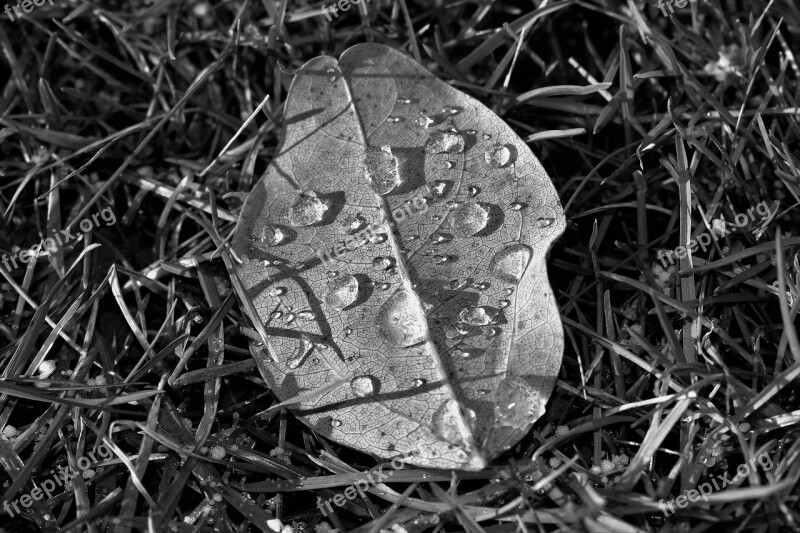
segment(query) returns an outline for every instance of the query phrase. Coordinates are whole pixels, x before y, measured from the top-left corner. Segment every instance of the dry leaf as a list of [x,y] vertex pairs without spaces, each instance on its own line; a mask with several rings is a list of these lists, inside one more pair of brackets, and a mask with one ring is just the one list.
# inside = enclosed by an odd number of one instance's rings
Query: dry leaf
[[321,435],[383,458],[415,452],[409,463],[430,467],[478,470],[525,435],[544,410],[560,366],[563,348],[562,327],[546,273],[545,252],[565,228],[563,211],[553,185],[533,153],[503,121],[482,104],[436,78],[404,54],[383,45],[363,44],[348,49],[339,60],[324,56],[309,61],[294,77],[286,104],[284,142],[270,167],[248,196],[232,244],[242,261],[239,271],[276,350],[277,365],[257,342],[250,346],[264,379],[282,401],[343,379],[345,384],[309,399],[307,395],[293,412]]

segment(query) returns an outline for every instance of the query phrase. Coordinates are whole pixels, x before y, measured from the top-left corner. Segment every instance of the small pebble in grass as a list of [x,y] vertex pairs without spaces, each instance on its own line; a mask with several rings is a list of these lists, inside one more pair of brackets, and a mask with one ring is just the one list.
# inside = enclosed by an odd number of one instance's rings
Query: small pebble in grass
[[9,439],[11,439],[15,437],[19,434],[19,432],[14,426],[10,425],[6,425],[3,429],[2,432],[5,437]]
[[225,456],[225,449],[221,446],[215,446],[211,448],[210,453],[210,457],[213,459],[218,460],[222,460]]
[[601,469],[604,474],[608,474],[616,469],[616,467],[613,462],[612,462],[607,459],[605,459],[601,461]]
[[561,460],[558,458],[554,457],[549,459],[549,466],[554,469],[559,467],[561,464]]
[[555,430],[555,436],[558,437],[562,436],[568,433],[569,431],[569,427],[565,425],[559,425]]

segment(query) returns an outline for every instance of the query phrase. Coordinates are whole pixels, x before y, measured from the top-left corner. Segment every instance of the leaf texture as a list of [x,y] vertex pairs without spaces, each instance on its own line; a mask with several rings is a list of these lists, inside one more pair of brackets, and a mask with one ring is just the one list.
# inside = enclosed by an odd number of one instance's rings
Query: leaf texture
[[[438,79],[404,54],[384,45],[364,44],[351,47],[339,59],[323,56],[308,61],[295,75],[286,103],[284,140],[271,165],[245,201],[232,245],[242,262],[237,271],[250,294],[276,351],[277,364],[257,341],[250,346],[264,380],[282,401],[304,394],[293,412],[322,436],[383,458],[414,453],[407,462],[425,467],[477,470],[521,439],[543,412],[558,373],[563,350],[563,335],[557,307],[547,277],[545,257],[550,245],[565,230],[563,211],[553,185],[538,160],[507,124],[479,102]],[[341,380],[343,386],[324,388]]]

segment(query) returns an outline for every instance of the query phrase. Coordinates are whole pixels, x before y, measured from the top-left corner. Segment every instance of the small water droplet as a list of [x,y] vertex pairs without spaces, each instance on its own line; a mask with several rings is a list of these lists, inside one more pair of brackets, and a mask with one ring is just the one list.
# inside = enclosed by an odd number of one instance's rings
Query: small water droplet
[[456,330],[452,328],[450,328],[445,331],[445,337],[448,339],[453,339],[459,337],[461,334]]
[[259,263],[262,267],[266,267],[271,266],[272,263],[268,260],[266,259],[262,259],[258,261],[260,262]]
[[371,279],[368,279],[362,284],[366,287],[371,287],[375,286],[375,281]]
[[512,244],[495,254],[491,261],[490,268],[493,276],[504,282],[511,283],[518,283],[525,271],[531,259],[532,251],[530,247],[520,244]]
[[471,446],[471,432],[469,426],[475,420],[475,412],[460,406],[458,400],[450,398],[442,403],[432,416],[433,432],[445,441],[457,446],[466,447]]
[[303,363],[314,350],[314,346],[310,339],[304,336],[300,338],[300,340],[295,356],[288,360],[287,363],[288,368],[293,369],[300,367]]
[[418,113],[413,122],[416,125],[423,128],[428,128],[434,123],[433,119],[427,116],[422,113]]
[[379,336],[391,346],[400,347],[407,347],[422,342],[427,339],[427,320],[420,300],[416,293],[403,287],[399,289],[384,302],[377,314],[376,321]]
[[437,264],[443,264],[448,262],[452,260],[453,259],[449,256],[445,255],[435,255],[433,259],[434,263]]
[[526,205],[525,203],[515,201],[515,202],[510,203],[509,206],[512,210],[519,211],[523,209]]
[[468,283],[468,279],[456,279],[449,281],[444,285],[445,289],[449,290],[456,291],[463,289]]
[[417,378],[412,381],[412,386],[415,387],[420,387],[426,384],[428,382],[424,379],[420,378]]
[[324,214],[329,208],[328,204],[319,199],[314,191],[307,191],[298,195],[292,204],[287,213],[290,224],[296,227],[308,226],[318,222],[323,218]]
[[489,394],[491,392],[487,389],[479,389],[475,391],[478,396],[484,396]]
[[369,238],[369,242],[372,244],[378,244],[384,242],[387,238],[387,234],[383,233],[373,233]]
[[311,320],[315,319],[316,315],[313,312],[305,310],[303,311],[299,311],[297,314],[297,318],[298,318],[302,320]]
[[404,105],[408,105],[412,103],[412,99],[406,98],[398,97],[396,101],[397,104]]
[[446,161],[445,163],[445,167],[448,169],[452,169],[455,165],[455,163],[451,161]]
[[492,137],[492,135],[487,133],[488,134],[484,134],[483,138],[486,140],[490,140]]
[[430,239],[433,244],[442,244],[451,241],[453,237],[449,234],[440,232],[437,232],[432,235]]
[[482,283],[478,283],[474,284],[474,288],[478,290],[483,291],[489,288],[490,284],[486,282],[480,282]]
[[499,425],[511,427],[517,429],[523,429],[544,413],[544,406],[538,391],[523,378],[518,376],[510,376],[502,380],[497,389],[495,396],[495,415]]
[[379,288],[384,291],[389,289],[391,286],[391,284],[386,282],[379,284]]
[[275,311],[271,313],[271,317],[274,319],[279,319],[283,316],[283,312],[278,310]]
[[373,259],[372,263],[373,269],[380,271],[381,270],[387,270],[392,266],[393,262],[391,258],[383,256],[378,256]]
[[471,185],[467,187],[467,191],[468,193],[471,197],[475,197],[480,191],[479,187],[472,185]]
[[379,383],[376,377],[369,375],[365,375],[359,376],[353,378],[350,383],[351,388],[354,394],[359,397],[365,397],[373,395],[377,393],[379,387]]
[[327,284],[327,292],[325,296],[325,303],[330,307],[337,310],[341,310],[352,304],[357,299],[359,283],[355,277],[349,274],[342,274],[330,280]]
[[363,228],[366,223],[366,219],[359,213],[355,215],[345,215],[340,219],[339,223],[342,228],[346,231],[350,232],[354,232],[359,230]]
[[343,423],[342,422],[341,420],[337,419],[333,419],[331,423],[331,425],[335,428],[341,427]]
[[398,169],[398,160],[393,154],[390,146],[385,145],[380,148],[371,147],[367,147],[364,162],[365,176],[368,181],[377,192],[382,195],[386,195],[397,187],[401,182]]
[[502,299],[504,300],[500,300],[498,304],[500,308],[506,308],[510,305],[510,301],[506,299]]
[[338,78],[341,73],[336,69],[332,67],[329,67],[326,71],[326,73],[330,82],[336,82]]
[[488,222],[488,210],[481,205],[473,201],[463,202],[454,212],[452,224],[454,232],[460,237],[469,237],[474,235],[484,229]]
[[347,336],[351,335],[353,331],[351,327],[347,326],[344,331],[345,335],[346,336]]
[[329,271],[326,273],[326,277],[329,278],[334,278],[337,276],[337,272],[335,271]]
[[548,227],[552,225],[555,221],[555,219],[553,218],[543,217],[537,219],[537,223],[539,227]]
[[285,318],[285,322],[288,324],[292,323],[295,319],[295,314],[290,312],[290,313],[287,314]]
[[439,198],[444,196],[447,186],[446,182],[438,180],[435,180],[427,185],[427,189],[430,195],[435,198]]
[[460,312],[458,317],[460,321],[473,326],[486,326],[492,321],[493,317],[488,313],[486,307],[466,307]]
[[270,295],[274,297],[278,297],[282,296],[286,294],[287,290],[285,287],[275,287],[270,291]]
[[454,201],[450,200],[452,201],[448,201],[445,205],[446,209],[450,210],[454,210],[455,209],[460,205],[459,202]]
[[504,289],[503,293],[508,296],[509,296],[512,294],[513,294],[514,289],[509,287],[509,288]]
[[[412,242],[420,239],[420,235],[416,234],[411,234],[413,235],[409,235],[406,240]],[[403,252],[408,252],[408,250],[404,249],[400,251]]]
[[490,338],[494,337],[499,334],[500,330],[499,328],[495,327],[489,327],[484,330],[484,335],[487,339]]
[[456,359],[463,360],[467,360],[472,357],[473,353],[471,351],[458,348],[451,352],[451,356]]
[[261,241],[265,243],[269,246],[276,246],[280,244],[285,240],[285,236],[282,230],[278,226],[270,225],[264,225]]
[[463,108],[458,106],[444,106],[441,111],[442,114],[448,115],[452,116],[461,113],[463,110]]
[[405,117],[397,116],[389,116],[386,120],[387,122],[392,123],[398,123],[403,121]]
[[434,214],[434,215],[431,216],[431,219],[434,221],[441,221],[443,216]]
[[511,151],[507,145],[499,144],[495,144],[486,150],[484,155],[487,165],[492,168],[499,168],[507,166],[511,159],[512,155]]
[[454,129],[433,131],[426,142],[426,151],[431,154],[448,153],[448,154],[457,153],[463,153],[465,146],[465,140],[463,135]]

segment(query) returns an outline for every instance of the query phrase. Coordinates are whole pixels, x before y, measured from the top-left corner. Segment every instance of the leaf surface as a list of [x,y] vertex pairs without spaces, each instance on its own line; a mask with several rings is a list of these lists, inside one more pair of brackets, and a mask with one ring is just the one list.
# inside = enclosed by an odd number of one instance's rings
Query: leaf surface
[[[282,401],[319,389],[320,395],[304,396],[293,412],[319,433],[343,444],[385,458],[415,452],[407,461],[420,466],[477,470],[521,439],[544,411],[561,363],[563,332],[545,267],[545,252],[566,227],[556,190],[537,159],[510,127],[481,103],[441,81],[404,54],[381,44],[351,46],[339,59],[323,56],[310,60],[295,74],[286,103],[284,140],[271,165],[247,197],[233,240],[233,249],[243,261],[238,270],[276,350],[277,364],[257,341],[250,346],[263,378]],[[324,388],[342,379],[343,386]]]

